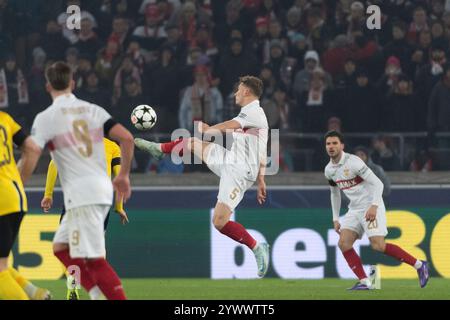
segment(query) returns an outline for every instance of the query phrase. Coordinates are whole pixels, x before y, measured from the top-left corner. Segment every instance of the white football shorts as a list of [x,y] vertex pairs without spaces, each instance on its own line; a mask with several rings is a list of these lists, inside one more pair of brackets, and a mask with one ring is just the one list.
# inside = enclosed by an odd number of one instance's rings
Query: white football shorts
[[53,243],[69,243],[70,255],[73,258],[100,258],[106,256],[104,229],[104,222],[110,208],[110,205],[87,205],[67,210],[53,239]]
[[371,222],[366,220],[365,216],[367,209],[361,210],[350,210],[340,219],[341,229],[348,229],[353,231],[357,233],[360,240],[365,232],[368,238],[375,236],[381,236],[385,237],[388,233],[386,223],[386,211],[384,206],[381,207],[378,207],[377,212],[376,219]]
[[220,177],[219,192],[217,197],[218,201],[225,204],[233,211],[243,199],[245,193],[255,182],[245,178],[245,173],[241,173],[234,169],[230,168],[230,166],[225,163],[225,158],[227,150],[223,147],[217,144],[211,144],[207,147],[209,148],[205,162],[210,170],[218,176]]

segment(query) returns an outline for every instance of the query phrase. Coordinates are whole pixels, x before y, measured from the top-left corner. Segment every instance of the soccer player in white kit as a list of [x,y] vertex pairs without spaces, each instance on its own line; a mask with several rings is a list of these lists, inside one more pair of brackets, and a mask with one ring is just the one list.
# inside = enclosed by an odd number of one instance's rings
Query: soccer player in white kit
[[[412,266],[417,270],[421,288],[425,287],[429,278],[428,263],[415,258],[398,246],[384,241],[387,234],[385,207],[382,197],[383,183],[359,157],[344,152],[344,137],[340,132],[330,131],[325,136],[326,151],[330,157],[330,161],[325,169],[325,175],[330,185],[334,228],[340,236],[338,245],[351,269],[360,280],[351,290],[367,290],[372,289],[372,281],[366,275],[360,258],[353,248],[354,242],[362,237],[364,233],[368,236],[372,249],[395,258]],[[339,220],[341,204],[341,191],[343,191],[350,201],[348,212]]]
[[231,120],[211,126],[201,122],[199,124],[199,131],[207,135],[232,131],[234,141],[229,151],[221,145],[200,140],[196,138],[182,139],[160,144],[136,138],[135,143],[138,148],[148,152],[158,159],[169,153],[179,144],[183,143],[183,149],[187,149],[205,162],[212,172],[220,177],[219,193],[214,211],[213,224],[218,231],[236,241],[245,245],[254,252],[258,268],[258,276],[262,277],[267,273],[269,262],[269,245],[265,243],[258,243],[246,230],[241,224],[230,220],[230,216],[243,198],[245,192],[257,181],[258,183],[257,199],[260,204],[264,203],[266,196],[266,186],[264,177],[267,153],[268,127],[267,119],[263,110],[260,105],[259,100],[263,90],[263,84],[259,78],[251,76],[240,77],[235,96],[236,104],[242,108],[238,116]]
[[[107,299],[114,300],[126,299],[120,279],[105,258],[104,220],[113,201],[113,184],[119,198],[127,200],[131,194],[129,175],[134,146],[132,135],[121,125],[114,121],[111,116],[102,107],[77,99],[72,93],[74,83],[70,66],[63,62],[57,62],[46,69],[47,90],[53,98],[52,105],[37,115],[32,126],[32,138],[40,148],[40,153],[47,146],[59,171],[65,206],[67,211],[53,240],[54,255],[67,267],[74,265],[79,267],[82,286],[88,281],[95,284]],[[122,157],[121,170],[112,183],[107,174],[103,139],[105,135],[120,143]]]

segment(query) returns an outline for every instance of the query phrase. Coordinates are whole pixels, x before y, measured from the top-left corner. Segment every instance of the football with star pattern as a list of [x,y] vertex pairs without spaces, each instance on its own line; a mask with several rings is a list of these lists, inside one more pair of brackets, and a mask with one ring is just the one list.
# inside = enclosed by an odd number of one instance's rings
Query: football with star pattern
[[139,130],[148,130],[152,128],[156,123],[157,119],[157,117],[156,113],[153,108],[147,105],[138,105],[132,112],[131,117],[131,121],[134,126]]

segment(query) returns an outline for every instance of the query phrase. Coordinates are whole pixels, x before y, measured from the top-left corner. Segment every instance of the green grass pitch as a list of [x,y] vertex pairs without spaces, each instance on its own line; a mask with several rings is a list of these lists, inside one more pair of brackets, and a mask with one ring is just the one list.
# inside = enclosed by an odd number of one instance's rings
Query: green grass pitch
[[[139,300],[247,300],[279,299],[294,300],[310,299],[315,300],[364,300],[391,299],[395,300],[414,299],[443,299],[450,300],[450,279],[431,278],[426,288],[422,289],[419,287],[418,280],[382,280],[381,290],[363,291],[347,291],[346,288],[351,287],[356,281],[335,279],[315,280],[292,280],[272,279],[268,278],[259,280],[221,280],[199,279],[123,279],[123,284],[128,298]],[[49,289],[53,295],[54,299],[65,299],[66,295],[65,281],[59,280],[57,281],[34,281],[36,285]],[[87,300],[88,296],[84,291],[80,290],[82,300]]]

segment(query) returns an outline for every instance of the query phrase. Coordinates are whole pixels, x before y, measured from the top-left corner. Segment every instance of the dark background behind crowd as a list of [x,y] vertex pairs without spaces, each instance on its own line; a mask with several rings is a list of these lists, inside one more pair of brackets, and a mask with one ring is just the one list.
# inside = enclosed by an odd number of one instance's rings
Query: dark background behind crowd
[[[36,114],[52,103],[45,89],[44,71],[47,65],[58,60],[65,60],[74,68],[77,97],[105,107],[120,122],[136,133],[129,120],[131,109],[140,104],[148,104],[154,107],[158,115],[158,124],[150,133],[169,133],[179,127],[192,130],[192,122],[199,119],[211,124],[234,117],[239,112],[233,101],[233,86],[239,76],[248,74],[260,76],[266,85],[261,101],[271,128],[281,129],[280,166],[282,171],[307,170],[322,170],[327,161],[320,136],[331,128],[348,135],[346,150],[366,147],[369,160],[389,170],[427,171],[450,169],[450,139],[441,133],[450,132],[450,65],[448,61],[450,30],[450,0],[396,0],[374,1],[328,0],[48,0],[0,0],[0,109],[8,112],[26,127],[30,127]],[[136,171],[181,172],[185,169],[166,160],[156,164],[138,158]],[[371,4],[380,5],[381,13],[381,30],[369,30],[366,25],[366,7]],[[81,30],[68,30],[66,9],[70,5],[81,6]]]

